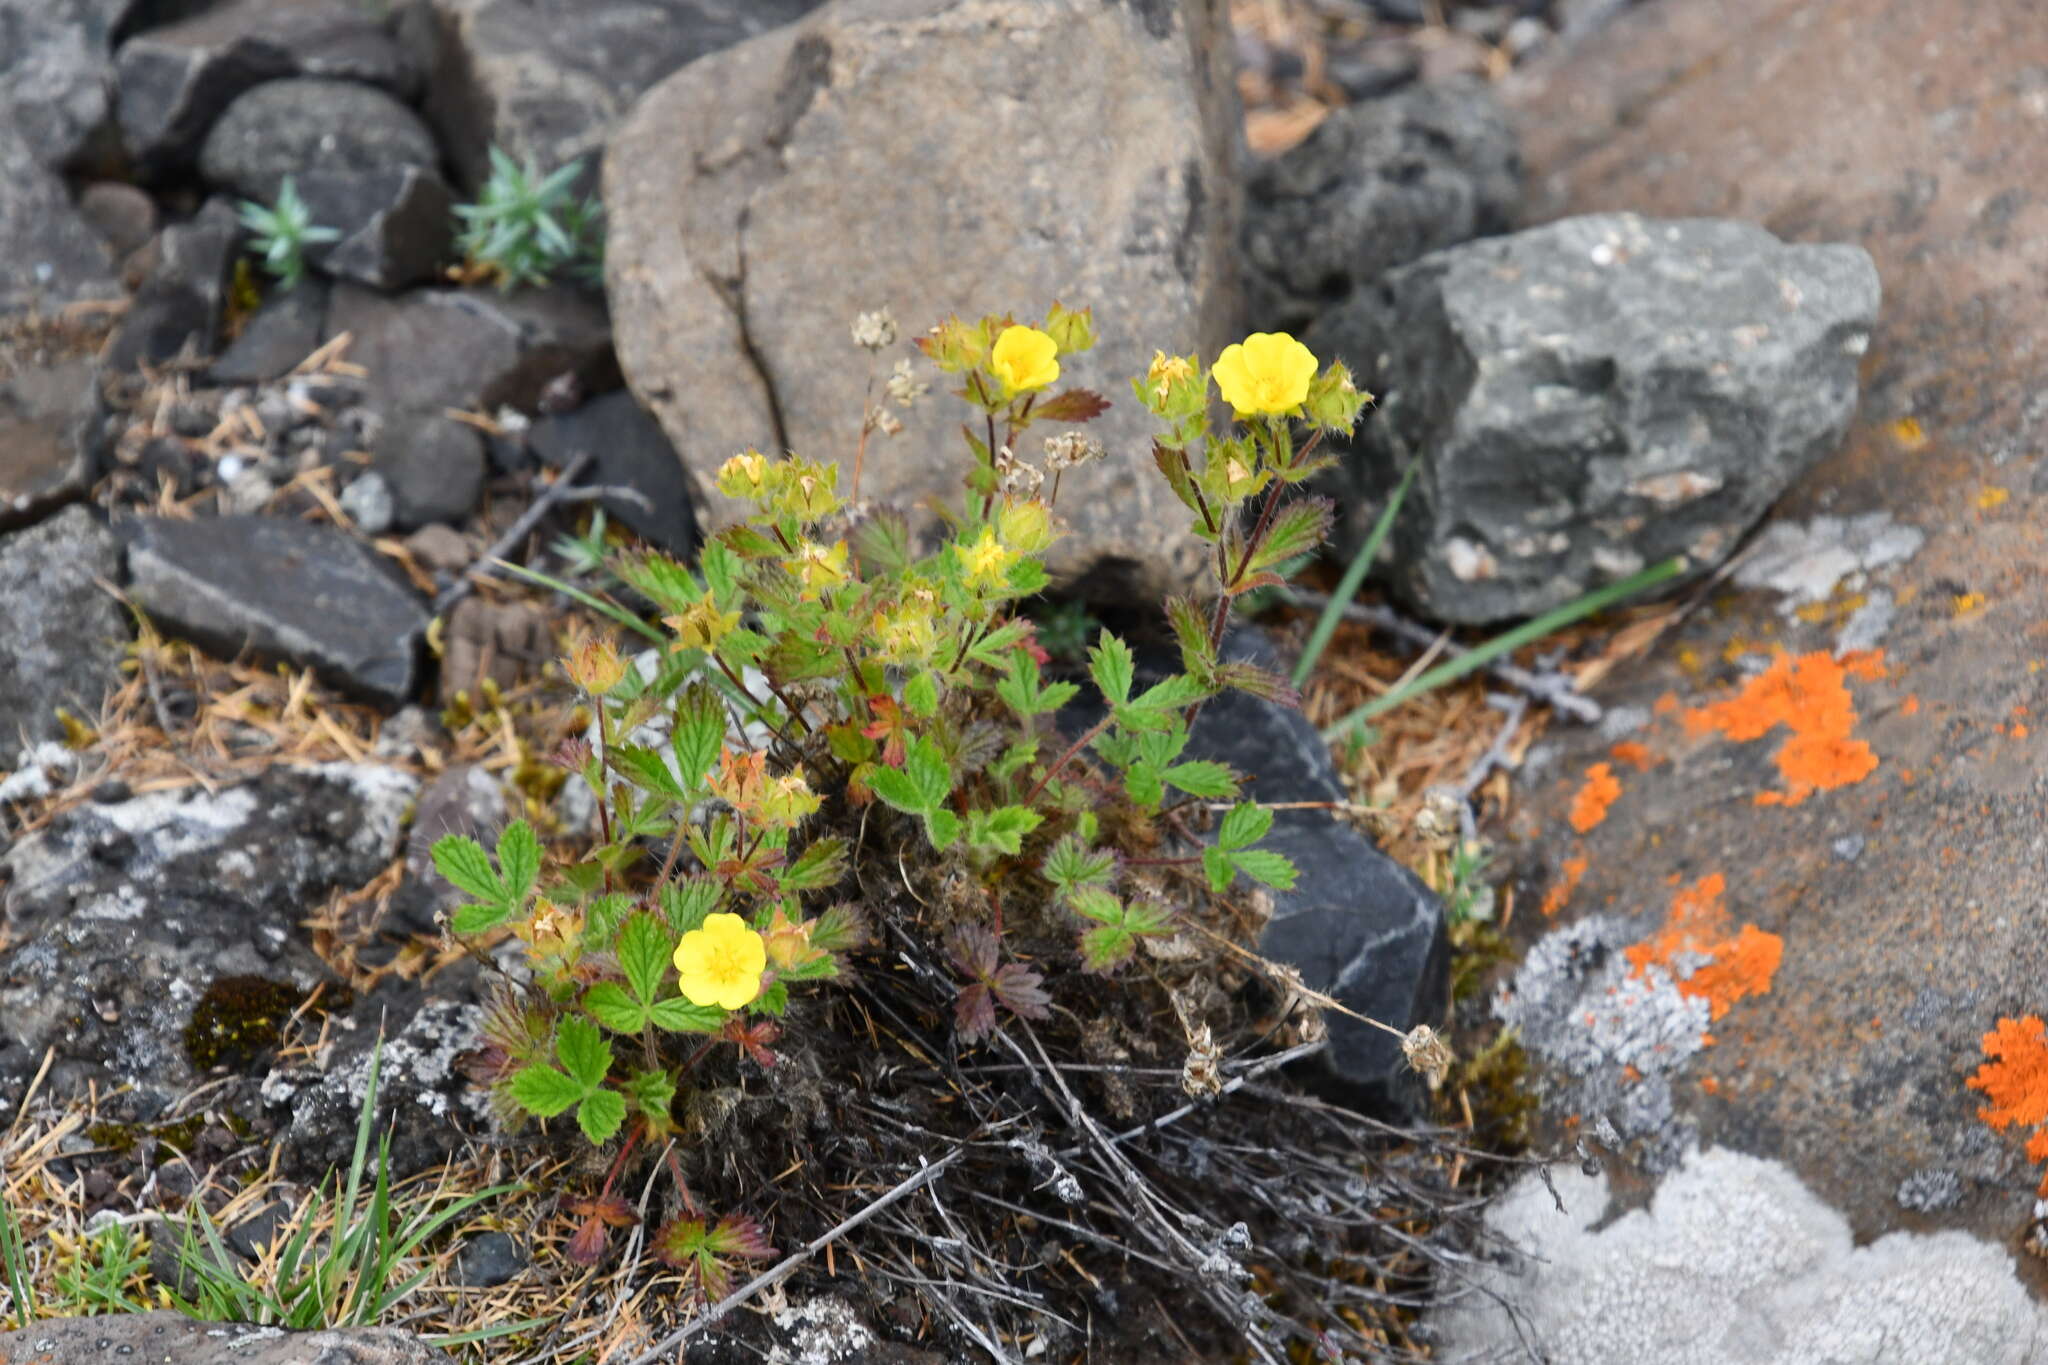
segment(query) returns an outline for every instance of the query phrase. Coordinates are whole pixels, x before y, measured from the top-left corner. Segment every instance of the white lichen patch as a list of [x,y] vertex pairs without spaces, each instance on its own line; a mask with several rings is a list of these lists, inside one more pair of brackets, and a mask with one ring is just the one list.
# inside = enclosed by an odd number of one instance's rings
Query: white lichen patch
[[876,1339],[849,1304],[839,1298],[821,1297],[784,1305],[770,1315],[776,1327],[788,1335],[789,1345],[776,1344],[766,1355],[767,1365],[841,1365],[866,1358]]
[[1862,587],[1867,574],[1909,561],[1925,543],[1925,534],[1916,527],[1896,523],[1888,510],[1852,517],[1818,516],[1808,523],[1780,522],[1767,526],[1733,574],[1739,586],[1775,590],[1785,598],[1781,609],[1789,616],[1802,605],[1827,599],[1840,584],[1853,591]]

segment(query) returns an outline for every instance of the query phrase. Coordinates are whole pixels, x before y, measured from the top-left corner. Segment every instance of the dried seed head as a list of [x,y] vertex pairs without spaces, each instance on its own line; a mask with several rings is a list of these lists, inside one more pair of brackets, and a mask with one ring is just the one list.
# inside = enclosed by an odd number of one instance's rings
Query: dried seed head
[[885,383],[885,390],[889,398],[901,408],[909,409],[929,391],[929,383],[918,379],[908,358],[902,358],[896,362]]
[[1462,821],[1462,798],[1451,788],[1436,786],[1425,792],[1423,802],[1413,817],[1413,829],[1417,836],[1440,850],[1448,847],[1457,838]]
[[1220,1093],[1222,1089],[1220,1066],[1222,1055],[1214,1040],[1211,1028],[1205,1023],[1187,1032],[1188,1053],[1184,1061],[1181,1079],[1182,1090],[1192,1098],[1212,1097]]
[[1411,1068],[1423,1075],[1432,1092],[1440,1087],[1456,1059],[1450,1047],[1434,1029],[1427,1025],[1418,1025],[1402,1038],[1402,1051]]
[[1058,473],[1091,461],[1106,458],[1106,451],[1101,441],[1080,431],[1067,431],[1045,439],[1046,465],[1049,471]]
[[876,311],[858,313],[851,327],[853,341],[857,345],[874,353],[894,344],[898,337],[897,325],[888,308],[884,307]]

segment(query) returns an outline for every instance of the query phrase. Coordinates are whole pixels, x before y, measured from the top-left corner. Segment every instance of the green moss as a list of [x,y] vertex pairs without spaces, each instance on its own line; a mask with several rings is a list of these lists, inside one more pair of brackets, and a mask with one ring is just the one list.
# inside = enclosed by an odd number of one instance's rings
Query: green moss
[[[308,1000],[307,992],[286,982],[255,975],[236,975],[217,979],[199,999],[183,1035],[187,1054],[194,1067],[204,1072],[220,1066],[235,1071],[245,1070],[278,1046],[286,1023]],[[348,992],[325,991],[311,1012],[317,1016],[349,1002]]]
[[1514,944],[1495,924],[1486,921],[1466,920],[1450,926],[1450,937],[1452,946],[1451,985],[1453,1002],[1461,1004],[1474,996],[1497,965],[1514,961],[1517,956]]
[[1528,1060],[1512,1032],[1504,1030],[1482,1049],[1463,1059],[1453,1075],[1452,1093],[1461,1088],[1472,1103],[1475,1126],[1480,1133],[1487,1134],[1501,1150],[1513,1153],[1528,1148],[1532,1123],[1538,1111],[1538,1100],[1527,1090]]

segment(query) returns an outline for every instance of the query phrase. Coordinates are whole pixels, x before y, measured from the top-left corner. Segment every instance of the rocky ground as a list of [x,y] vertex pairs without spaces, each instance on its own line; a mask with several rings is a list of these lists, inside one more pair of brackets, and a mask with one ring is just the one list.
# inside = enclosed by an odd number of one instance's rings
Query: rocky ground
[[[1250,327],[1288,327],[1381,396],[1330,488],[1348,551],[1414,468],[1366,627],[1346,628],[1296,716],[1258,703],[1208,716],[1201,743],[1259,778],[1262,798],[1346,807],[1289,813],[1283,837],[1309,872],[1259,945],[1346,1006],[1403,1027],[1456,1019],[1471,1064],[1433,1099],[1388,1039],[1339,1015],[1312,1084],[1394,1119],[1449,1118],[1495,1148],[1526,1141],[1599,1172],[1511,1193],[1493,1226],[1546,1260],[1501,1262],[1501,1309],[1402,1319],[1403,1345],[1592,1360],[1903,1359],[2031,1360],[2044,1339],[2031,1299],[2035,1169],[1965,1087],[1997,1022],[2039,1011],[2035,607],[2034,195],[2048,62],[2023,0],[1904,8],[1874,0],[1556,0],[1555,4],[1337,0],[1011,5],[994,0],[558,3],[0,0],[0,526],[0,1084],[9,1198],[42,1192],[32,1231],[153,1219],[194,1199],[255,1230],[347,1153],[376,1037],[397,1170],[560,1178],[490,1145],[491,1120],[462,1070],[489,971],[441,938],[431,839],[526,816],[567,842],[583,820],[542,758],[581,726],[549,664],[581,609],[492,562],[587,580],[600,524],[684,557],[730,513],[707,476],[734,449],[847,447],[866,395],[932,381],[905,344],[866,368],[846,338],[853,315],[884,303],[909,327],[954,311],[1092,303],[1105,340],[1088,362],[1113,397],[1157,348],[1209,354]],[[1122,458],[1077,471],[1063,589],[1102,617],[1141,613],[1196,562],[1126,402],[1097,426]],[[497,146],[548,169],[579,158],[608,232],[602,276],[500,289],[455,240]],[[1479,630],[1548,611],[1677,556],[1674,597],[1546,641],[1382,721],[1377,744],[1333,764],[1315,731]],[[591,1298],[554,1275],[555,1209],[537,1195],[440,1250],[453,1330]],[[931,1325],[822,1297],[762,1318],[762,1351],[930,1359]],[[864,494],[906,503],[955,490],[951,426],[909,402],[867,458]],[[288,291],[255,270],[239,202],[274,199],[287,173],[333,236]],[[1678,1256],[1641,1318],[1557,1306]],[[654,1339],[661,1284],[613,1277],[615,1347]],[[1683,1327],[1768,1290],[1772,1330]],[[1506,882],[1453,881],[1453,852],[1483,834]],[[1126,1358],[1175,1358],[1165,1313],[1127,1329]],[[1924,1313],[1910,1290],[1938,1262],[1955,1287]],[[1715,1188],[1780,1220],[1700,1215]],[[1308,618],[1276,609],[1261,624],[1287,649]],[[396,1338],[347,1347],[365,1359],[415,1359]]]

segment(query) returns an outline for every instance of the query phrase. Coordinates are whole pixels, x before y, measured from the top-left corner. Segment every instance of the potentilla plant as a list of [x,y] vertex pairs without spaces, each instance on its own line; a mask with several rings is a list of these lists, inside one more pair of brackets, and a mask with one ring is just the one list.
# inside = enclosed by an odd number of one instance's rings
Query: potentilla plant
[[[570,1120],[588,1143],[619,1147],[570,1251],[591,1260],[634,1211],[612,1192],[629,1155],[677,1134],[677,1110],[709,1065],[775,1066],[791,994],[832,980],[863,936],[910,935],[957,972],[956,1027],[962,1043],[979,1041],[1005,1017],[1048,1017],[1048,972],[1119,974],[1145,940],[1174,935],[1184,912],[1137,878],[1130,840],[1191,832],[1214,803],[1224,810],[1203,853],[1183,858],[1217,894],[1239,879],[1285,889],[1296,873],[1284,856],[1258,847],[1273,815],[1238,798],[1239,776],[1219,762],[1183,757],[1200,707],[1227,687],[1287,700],[1282,679],[1220,653],[1232,599],[1278,581],[1274,568],[1321,543],[1331,509],[1297,487],[1332,462],[1315,452],[1327,433],[1349,431],[1369,396],[1286,334],[1253,334],[1215,360],[1157,354],[1133,393],[1164,427],[1150,455],[1213,551],[1214,599],[1166,602],[1182,670],[1140,689],[1132,648],[1104,630],[1086,656],[1101,718],[1060,725],[1081,684],[1050,677],[1022,603],[1048,586],[1044,555],[1062,533],[1057,501],[1066,474],[1108,453],[1080,429],[1109,406],[1096,391],[1061,384],[1065,364],[1094,346],[1092,315],[1055,305],[1040,324],[949,318],[916,343],[970,408],[966,497],[935,537],[920,537],[900,510],[849,505],[835,461],[743,451],[722,465],[716,486],[748,510],[688,567],[656,553],[625,556],[614,572],[661,611],[666,641],[651,677],[600,639],[581,644],[564,663],[595,713],[594,742],[570,744],[559,757],[596,795],[597,843],[579,859],[547,870],[533,829],[515,822],[490,858],[473,840],[452,836],[435,845],[436,866],[472,898],[449,926],[465,939],[509,930],[524,944],[532,991],[494,1009],[486,1061],[499,1112],[509,1119]],[[680,1212],[653,1237],[656,1251],[715,1298],[735,1261],[771,1254],[760,1222],[701,1209],[670,1155]],[[956,892],[903,908],[842,898],[864,859],[893,883],[909,862]],[[856,323],[855,341],[876,353],[894,341],[894,324],[874,313]],[[1019,957],[1017,940],[1056,946],[1046,927],[1061,925],[1069,948]],[[922,386],[900,365],[888,388],[899,401]],[[871,409],[861,437],[892,427]],[[1216,390],[1233,416],[1215,423]]]

